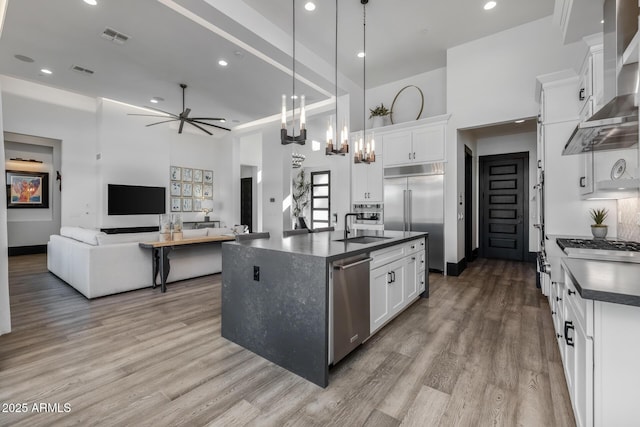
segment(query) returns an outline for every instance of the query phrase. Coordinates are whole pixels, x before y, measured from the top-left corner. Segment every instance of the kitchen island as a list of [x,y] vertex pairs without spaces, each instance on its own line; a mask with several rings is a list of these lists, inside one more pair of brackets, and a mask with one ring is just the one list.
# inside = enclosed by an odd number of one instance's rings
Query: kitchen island
[[371,327],[366,329],[366,338],[380,328],[418,298],[428,296],[427,233],[417,232],[383,231],[345,240],[344,231],[335,231],[297,235],[285,238],[260,239],[237,242],[227,242],[222,245],[222,336],[322,387],[328,386],[328,370],[333,361],[333,270],[346,260],[363,258],[355,263],[370,262],[371,271],[366,290],[371,300],[358,302],[366,305]]

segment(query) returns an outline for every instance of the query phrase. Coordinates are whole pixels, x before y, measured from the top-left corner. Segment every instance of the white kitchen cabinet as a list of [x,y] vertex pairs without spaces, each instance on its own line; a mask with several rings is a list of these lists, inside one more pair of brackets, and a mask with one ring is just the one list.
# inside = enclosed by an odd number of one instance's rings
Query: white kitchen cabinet
[[385,167],[390,166],[397,166],[424,163],[445,162],[446,131],[446,122],[438,122],[412,128],[395,131],[388,131],[381,134],[383,146],[383,155]]
[[374,333],[418,298],[419,294],[426,290],[426,267],[420,260],[426,260],[426,249],[425,239],[417,239],[407,243],[371,252],[370,291],[370,334]]
[[581,298],[563,263],[563,273],[565,278],[564,315],[561,334],[564,338],[557,340],[563,356],[563,364],[570,397],[577,426],[583,427],[600,426],[635,426],[640,418],[640,408],[637,389],[640,382],[640,341],[637,337],[637,332],[640,328],[640,307],[619,304]]
[[[366,204],[375,203],[383,203],[383,161],[382,156],[377,156],[376,161],[369,164],[363,163],[353,164],[352,169],[352,203],[362,203]],[[378,148],[379,151],[379,143]],[[353,162],[353,154],[352,159]]]

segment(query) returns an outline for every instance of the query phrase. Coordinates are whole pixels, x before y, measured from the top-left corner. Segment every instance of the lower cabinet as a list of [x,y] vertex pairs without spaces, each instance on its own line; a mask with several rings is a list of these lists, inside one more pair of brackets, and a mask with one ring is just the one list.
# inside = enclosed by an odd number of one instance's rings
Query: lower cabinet
[[[416,299],[426,288],[426,278],[425,264],[420,261],[426,259],[426,253],[422,245],[416,244],[417,240],[406,244],[401,248],[394,247],[371,254],[373,267],[370,272],[370,334],[374,333]],[[386,263],[381,265],[381,260]]]

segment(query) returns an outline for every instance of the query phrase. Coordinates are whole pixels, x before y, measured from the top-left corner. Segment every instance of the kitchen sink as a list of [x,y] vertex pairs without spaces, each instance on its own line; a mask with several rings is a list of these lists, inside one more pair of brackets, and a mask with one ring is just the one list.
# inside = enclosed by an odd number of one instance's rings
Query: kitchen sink
[[336,240],[337,242],[356,243],[362,244],[375,243],[381,241],[381,240],[390,239],[390,237],[376,236],[357,236],[359,237],[355,237],[344,239]]

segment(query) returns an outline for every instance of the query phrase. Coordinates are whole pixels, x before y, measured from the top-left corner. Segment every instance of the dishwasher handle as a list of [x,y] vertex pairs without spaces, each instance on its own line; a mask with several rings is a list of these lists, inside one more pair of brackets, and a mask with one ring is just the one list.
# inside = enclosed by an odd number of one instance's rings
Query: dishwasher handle
[[345,265],[334,266],[334,269],[345,270],[349,269],[356,266],[366,263],[367,263],[373,260],[373,258],[369,257],[364,259],[363,259],[353,263]]

